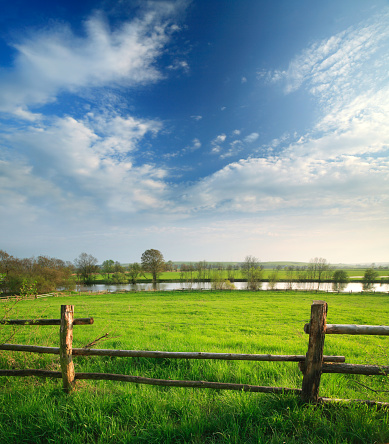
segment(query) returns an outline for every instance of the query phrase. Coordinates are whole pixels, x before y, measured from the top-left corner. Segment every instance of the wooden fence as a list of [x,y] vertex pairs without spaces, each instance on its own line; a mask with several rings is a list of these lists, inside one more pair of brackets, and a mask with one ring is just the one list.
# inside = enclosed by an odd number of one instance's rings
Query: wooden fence
[[[205,388],[234,390],[269,393],[293,393],[300,396],[304,402],[328,401],[328,398],[319,398],[319,387],[322,373],[342,373],[372,375],[389,375],[389,366],[381,366],[345,364],[345,356],[327,356],[323,355],[325,334],[350,334],[389,335],[389,327],[383,326],[348,325],[326,324],[327,303],[323,301],[314,301],[311,307],[311,316],[310,323],[305,325],[304,330],[309,336],[307,355],[236,354],[226,353],[178,352],[76,348],[72,348],[73,336],[73,326],[93,324],[93,318],[74,318],[74,305],[61,305],[61,319],[13,320],[0,321],[0,324],[15,325],[60,325],[60,347],[45,347],[28,345],[8,344],[0,344],[0,350],[55,354],[60,355],[61,372],[42,370],[29,369],[21,370],[0,370],[0,376],[34,376],[58,378],[63,378],[63,389],[68,393],[74,390],[76,380],[86,379],[99,380],[111,380],[163,386]],[[118,374],[100,373],[75,373],[73,361],[73,356],[103,356],[160,358],[179,359],[205,359],[287,362],[297,362],[303,374],[302,389],[283,387],[269,387],[245,384],[210,382],[204,381],[168,380]],[[377,403],[370,401],[362,401],[367,403],[389,405],[385,403]]]

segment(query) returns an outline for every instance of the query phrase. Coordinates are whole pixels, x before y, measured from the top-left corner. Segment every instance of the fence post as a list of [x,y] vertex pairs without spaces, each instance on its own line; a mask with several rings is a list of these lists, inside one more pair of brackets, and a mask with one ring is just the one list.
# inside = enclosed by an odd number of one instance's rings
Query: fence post
[[61,313],[60,336],[60,360],[63,383],[63,388],[66,393],[73,391],[75,383],[75,376],[74,365],[72,359],[73,324],[74,314],[74,306],[70,305],[61,305]]
[[321,375],[322,371],[323,353],[326,325],[327,303],[323,301],[314,301],[311,306],[311,311],[310,328],[308,350],[306,356],[303,380],[302,385],[302,400],[306,402],[317,402]]

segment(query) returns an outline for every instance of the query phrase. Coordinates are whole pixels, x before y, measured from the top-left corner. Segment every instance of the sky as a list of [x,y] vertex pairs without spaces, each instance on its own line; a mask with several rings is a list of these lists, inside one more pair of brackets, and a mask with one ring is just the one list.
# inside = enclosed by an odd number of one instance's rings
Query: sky
[[179,0],[175,1],[119,0],[33,0],[0,1],[0,248],[17,257],[46,255],[72,261],[82,252],[94,255],[101,262],[110,258],[124,263],[139,261],[142,253],[151,248],[160,250],[167,261],[242,261],[249,254],[263,261],[307,261],[315,257],[324,257],[331,263],[356,263],[389,262],[389,2],[385,0],[275,0]]

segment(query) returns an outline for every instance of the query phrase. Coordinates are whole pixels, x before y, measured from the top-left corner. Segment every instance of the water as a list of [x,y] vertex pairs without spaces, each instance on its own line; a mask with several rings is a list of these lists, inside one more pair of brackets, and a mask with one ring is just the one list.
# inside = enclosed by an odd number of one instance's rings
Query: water
[[[154,288],[152,283],[125,284],[112,285],[98,284],[86,286],[81,286],[76,289],[79,291],[101,292],[140,291],[149,291],[156,290],[160,291],[183,290],[187,290],[191,289],[198,290],[211,290],[211,282],[201,282],[192,284],[176,282],[169,282],[165,283],[158,283]],[[332,283],[322,283],[318,286],[318,282],[314,282],[304,283],[294,282],[291,284],[284,282],[278,282],[275,288],[277,290],[299,290],[314,291],[318,290],[323,291],[332,292]],[[349,283],[342,292],[346,293],[359,292],[363,290],[361,283]],[[378,284],[374,284],[373,291],[384,292],[389,291],[389,285],[387,284],[382,285]],[[247,289],[247,282],[235,282],[234,284],[236,289],[241,290]],[[261,290],[269,290],[269,282],[263,282]]]

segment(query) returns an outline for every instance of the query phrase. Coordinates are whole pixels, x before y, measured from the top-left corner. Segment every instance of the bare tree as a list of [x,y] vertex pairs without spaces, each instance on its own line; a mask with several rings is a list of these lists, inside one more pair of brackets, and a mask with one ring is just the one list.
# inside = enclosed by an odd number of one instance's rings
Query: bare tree
[[249,255],[248,257],[247,255],[241,267],[241,270],[244,277],[247,281],[247,288],[250,290],[256,290],[260,289],[262,285],[262,281],[263,267],[259,263],[257,258]]
[[269,277],[269,288],[270,290],[274,290],[276,286],[279,281],[279,272],[282,266],[278,265],[270,272]]
[[94,278],[94,274],[99,270],[97,266],[98,260],[93,256],[84,252],[79,255],[80,256],[73,261],[75,265],[77,274],[83,282],[83,283],[88,284],[93,283]]

